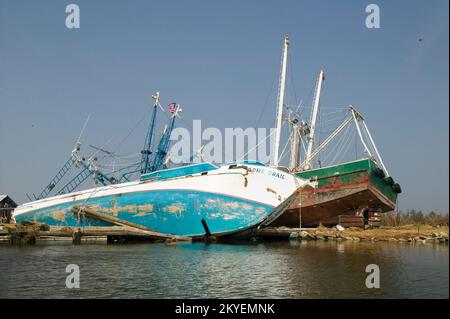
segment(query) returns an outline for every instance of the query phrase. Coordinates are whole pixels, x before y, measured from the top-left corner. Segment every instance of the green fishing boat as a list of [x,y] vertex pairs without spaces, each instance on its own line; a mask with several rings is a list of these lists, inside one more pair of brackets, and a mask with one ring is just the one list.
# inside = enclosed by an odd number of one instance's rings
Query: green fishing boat
[[369,158],[322,168],[313,169],[296,173],[301,178],[317,180],[317,188],[311,188],[303,189],[287,211],[272,224],[272,226],[282,226],[297,227],[301,224],[302,226],[335,225],[339,223],[339,216],[362,216],[365,221],[374,213],[383,213],[395,209],[398,194],[402,192],[400,185],[394,181],[392,177],[386,175],[381,167],[377,164],[375,160]]
[[[303,112],[297,113],[301,105],[294,110],[288,107],[288,116],[282,116],[286,106],[284,102],[286,70],[289,41],[287,35],[284,40],[284,44],[280,76],[276,122],[275,151],[275,166],[279,166],[284,151],[279,155],[281,130],[283,123],[287,122],[290,127],[289,141],[290,146],[290,160],[287,170],[302,178],[317,181],[315,188],[305,188],[300,191],[288,210],[270,225],[294,227],[342,224],[340,217],[367,222],[371,216],[396,209],[397,195],[402,192],[400,185],[394,181],[384,164],[373,138],[361,113],[352,106],[341,108],[344,117],[323,141],[317,138],[317,131],[321,132],[321,119],[323,114],[319,114],[320,99],[322,87],[325,77],[325,72],[321,69],[316,82],[309,121],[303,120]],[[362,149],[364,155],[360,159],[335,161],[338,154],[347,152],[354,140],[350,136],[350,130]],[[327,152],[334,159],[324,166],[321,157]]]

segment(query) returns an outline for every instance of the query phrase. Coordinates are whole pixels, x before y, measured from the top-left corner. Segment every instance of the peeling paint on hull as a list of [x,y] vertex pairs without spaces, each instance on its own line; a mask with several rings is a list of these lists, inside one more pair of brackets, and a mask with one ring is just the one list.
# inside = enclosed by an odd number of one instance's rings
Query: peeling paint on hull
[[[96,188],[68,194],[56,196],[24,204],[15,209],[13,216],[17,222],[26,221],[37,221],[56,226],[111,226],[108,223],[72,212],[73,206],[88,206],[119,219],[147,227],[161,233],[186,236],[201,236],[206,233],[200,220],[205,219],[208,227],[212,234],[217,236],[235,233],[255,226],[267,219],[277,217],[288,207],[283,204],[289,197],[291,203],[297,188],[309,182],[273,168],[257,166],[260,170],[256,170],[250,165],[237,166],[231,165],[204,173],[157,181],[137,181]],[[279,211],[279,206],[283,206],[283,211]]]
[[291,206],[276,220],[270,226],[276,226],[299,227],[301,214],[302,226],[333,225],[338,224],[338,215],[347,215],[354,214],[361,208],[381,209],[383,213],[394,209],[397,195],[383,179],[382,177],[376,175],[374,170],[375,164],[371,161],[369,159],[338,165],[331,167],[299,173],[299,177],[308,178],[317,176],[318,180],[318,187],[315,189],[304,189],[297,197]]
[[[124,220],[148,227],[162,233],[168,233],[176,235],[193,236],[199,236],[205,233],[200,219],[204,218],[213,233],[225,233],[250,227],[258,223],[272,211],[273,207],[236,198],[232,198],[217,194],[188,191],[153,191],[151,192],[126,194],[122,196],[115,196],[99,198],[95,198],[89,201],[89,207],[97,207],[103,211]],[[107,226],[111,224],[72,214],[71,209],[74,205],[82,203],[76,203],[64,204],[20,215],[16,219],[16,221],[31,220],[42,222],[50,225],[79,226]]]

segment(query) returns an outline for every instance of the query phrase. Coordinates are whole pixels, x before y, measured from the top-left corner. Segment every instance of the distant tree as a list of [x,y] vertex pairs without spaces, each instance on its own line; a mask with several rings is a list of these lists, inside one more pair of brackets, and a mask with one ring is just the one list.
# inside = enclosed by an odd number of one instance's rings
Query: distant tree
[[424,213],[421,210],[409,209],[405,211],[393,211],[382,214],[381,220],[383,226],[387,226],[396,227],[404,225],[410,225],[412,224],[417,225],[419,231],[420,229],[420,225],[429,225],[434,227],[439,226],[449,226],[449,215],[447,214],[441,213],[434,211],[428,213]]
[[420,227],[424,222],[424,216],[422,211],[420,210],[418,211],[414,211],[414,214],[411,215],[412,221],[413,219],[414,224],[416,224],[418,233],[420,233]]
[[424,218],[423,212],[420,209],[419,211],[415,211],[413,215],[412,214],[412,218],[415,224],[423,224],[425,219]]

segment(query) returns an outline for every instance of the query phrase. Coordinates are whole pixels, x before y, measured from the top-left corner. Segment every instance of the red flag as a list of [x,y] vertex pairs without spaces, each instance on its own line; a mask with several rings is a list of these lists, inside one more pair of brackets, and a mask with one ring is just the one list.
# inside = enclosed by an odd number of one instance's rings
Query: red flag
[[172,102],[174,103],[170,103],[169,106],[169,111],[171,114],[175,113],[175,111],[176,103]]

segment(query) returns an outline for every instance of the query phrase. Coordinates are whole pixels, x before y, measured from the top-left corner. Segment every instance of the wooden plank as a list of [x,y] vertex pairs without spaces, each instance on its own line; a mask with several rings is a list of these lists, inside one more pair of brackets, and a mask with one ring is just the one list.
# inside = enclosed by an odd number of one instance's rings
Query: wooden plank
[[152,229],[150,229],[144,226],[123,220],[120,219],[102,211],[94,207],[88,206],[80,206],[76,205],[72,207],[72,212],[75,214],[82,213],[93,218],[108,222],[117,225],[123,226],[127,226],[138,229],[149,231],[155,231]]
[[[77,214],[81,212],[90,217],[96,219],[111,223],[120,226],[124,228],[120,232],[126,231],[129,235],[138,236],[152,236],[159,239],[172,239],[180,241],[190,241],[191,237],[181,236],[170,234],[160,233],[153,230],[144,226],[123,220],[116,217],[112,216],[93,207],[87,206],[73,206],[72,212]],[[84,232],[89,231],[85,229],[88,227],[84,227]],[[97,233],[99,230],[97,228]]]

